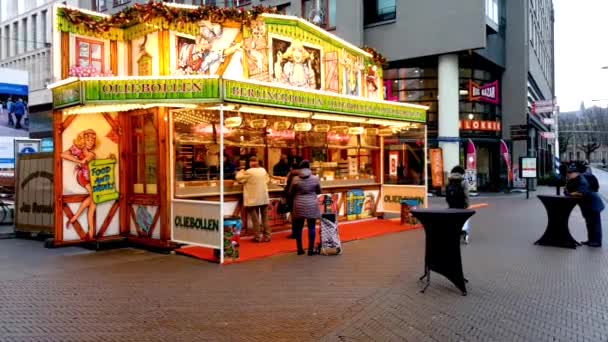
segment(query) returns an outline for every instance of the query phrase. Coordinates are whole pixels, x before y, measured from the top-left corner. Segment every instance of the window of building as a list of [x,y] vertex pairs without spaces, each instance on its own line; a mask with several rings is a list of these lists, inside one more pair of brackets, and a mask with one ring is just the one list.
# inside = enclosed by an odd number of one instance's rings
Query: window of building
[[28,30],[29,32],[28,23],[28,18],[23,18],[22,20],[22,24],[23,36],[22,34],[23,42],[23,51],[25,52],[29,50],[30,42],[28,39]]
[[225,3],[225,7],[239,7],[251,5],[251,0],[226,0]]
[[3,31],[4,41],[4,45],[5,55],[6,57],[10,57],[11,56],[10,49],[10,25],[5,25],[4,32]]
[[130,0],[113,0],[113,5],[114,7],[119,6],[126,4],[130,2]]
[[95,0],[95,6],[97,11],[103,11],[107,10],[107,7],[106,0]]
[[396,0],[364,0],[364,24],[367,25],[386,21],[390,21],[396,19]]
[[76,39],[77,55],[77,65],[84,67],[93,66],[99,73],[103,72],[104,68],[104,59],[103,48],[104,44],[102,42],[91,40],[78,38]]
[[486,0],[486,16],[494,23],[498,25],[499,21],[499,13],[498,0]]
[[[336,25],[336,13],[337,9],[336,4],[337,0],[318,0],[319,9],[315,8],[316,0],[302,0],[302,16],[311,22],[315,22],[319,19],[322,27],[328,30],[330,29],[334,29]],[[318,18],[314,18],[318,15]]]
[[35,14],[33,14],[31,19],[32,23],[32,31],[31,29],[32,37],[32,43],[33,49],[37,49],[39,45],[38,43],[37,30],[38,29],[37,24],[37,15]]
[[19,23],[14,21],[13,26],[12,39],[14,55],[19,54],[19,39],[18,35],[19,29]]
[[42,41],[42,45],[45,46],[47,42],[47,11],[45,10],[44,9],[41,13],[41,17]]

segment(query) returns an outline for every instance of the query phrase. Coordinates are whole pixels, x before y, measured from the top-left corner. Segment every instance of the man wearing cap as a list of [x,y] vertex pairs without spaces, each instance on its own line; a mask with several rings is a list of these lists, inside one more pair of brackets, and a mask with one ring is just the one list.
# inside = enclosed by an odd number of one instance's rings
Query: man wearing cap
[[588,235],[588,241],[581,243],[591,247],[602,247],[602,241],[601,212],[605,207],[597,192],[593,192],[588,182],[581,173],[585,172],[586,166],[577,164],[572,164],[568,166],[567,175],[568,181],[567,181],[565,194],[569,196],[582,198],[579,204],[584,218],[585,218]]
[[[260,167],[257,157],[253,156],[249,158],[249,164],[250,168],[246,170],[241,169],[236,175],[236,180],[243,185],[243,191],[244,205],[246,209],[247,218],[251,218],[254,234],[254,242],[271,242],[271,230],[268,223],[268,206],[269,202],[268,185],[270,178],[268,174],[264,168]],[[261,226],[263,226],[263,237],[262,235]]]

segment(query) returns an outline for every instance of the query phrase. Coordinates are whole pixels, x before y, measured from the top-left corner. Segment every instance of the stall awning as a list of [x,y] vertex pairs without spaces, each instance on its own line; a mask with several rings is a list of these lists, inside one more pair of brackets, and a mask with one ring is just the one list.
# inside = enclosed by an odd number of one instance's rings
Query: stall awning
[[106,77],[72,78],[50,85],[53,93],[53,104],[55,109],[84,105],[101,105],[110,106],[114,104],[118,106],[167,104],[195,104],[223,102],[258,105],[295,110],[349,115],[370,118],[417,122],[426,122],[426,111],[429,107],[396,102],[374,100],[323,91],[274,86],[263,82],[223,79],[216,77],[197,76],[177,77],[134,77],[128,78]]

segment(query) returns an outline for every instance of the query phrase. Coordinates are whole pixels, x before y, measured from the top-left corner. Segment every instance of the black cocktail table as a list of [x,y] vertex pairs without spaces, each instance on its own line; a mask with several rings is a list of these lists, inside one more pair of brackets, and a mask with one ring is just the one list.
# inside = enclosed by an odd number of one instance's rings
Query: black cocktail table
[[574,239],[570,233],[568,223],[570,214],[574,208],[580,201],[580,199],[575,197],[558,196],[552,195],[539,195],[538,197],[543,204],[546,210],[548,218],[548,223],[545,232],[539,240],[534,243],[537,245],[550,246],[576,249],[580,244]]
[[424,289],[420,292],[424,292],[430,284],[430,270],[443,275],[453,283],[461,291],[463,295],[467,294],[465,283],[468,282],[464,277],[463,273],[460,248],[461,231],[464,224],[471,216],[475,214],[475,210],[463,209],[415,209],[410,211],[413,216],[420,220],[424,227],[426,236],[425,261],[424,275],[419,279],[421,280],[426,277],[427,281]]

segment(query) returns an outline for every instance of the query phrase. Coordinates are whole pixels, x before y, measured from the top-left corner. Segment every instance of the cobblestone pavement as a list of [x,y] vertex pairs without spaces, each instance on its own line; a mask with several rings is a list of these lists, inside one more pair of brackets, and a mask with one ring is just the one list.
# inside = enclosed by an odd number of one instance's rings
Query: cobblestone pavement
[[[0,341],[399,341],[608,341],[608,245],[602,249],[581,248],[573,250],[536,246],[532,244],[543,233],[546,220],[544,209],[533,193],[529,201],[523,195],[477,199],[490,203],[489,207],[478,210],[472,221],[471,245],[463,246],[463,265],[468,281],[469,296],[464,297],[443,277],[433,274],[432,284],[424,295],[418,278],[423,270],[423,230],[410,231],[346,244],[344,254],[337,257],[282,255],[240,264],[221,266],[181,256],[156,254],[136,249],[93,252],[75,247],[47,250],[39,242],[14,239],[0,240]],[[578,208],[571,217],[572,233],[580,240],[585,238],[584,224]],[[432,201],[443,206],[440,198]]]

